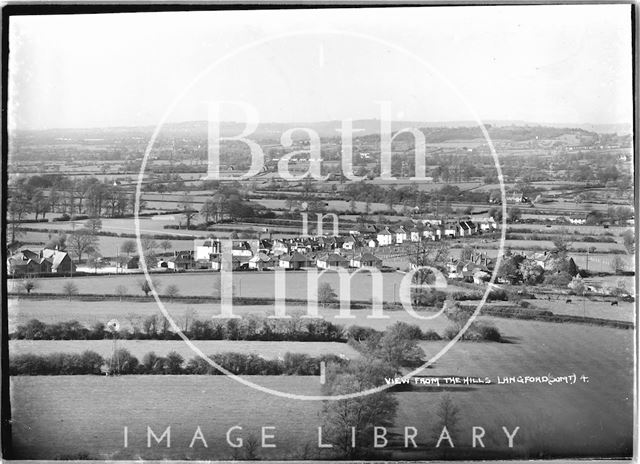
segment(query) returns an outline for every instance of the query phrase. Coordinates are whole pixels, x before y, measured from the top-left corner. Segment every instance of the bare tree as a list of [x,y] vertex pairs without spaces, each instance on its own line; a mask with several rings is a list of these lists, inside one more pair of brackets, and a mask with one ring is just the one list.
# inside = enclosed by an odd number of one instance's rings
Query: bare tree
[[[460,411],[458,407],[453,401],[451,397],[447,392],[442,397],[440,402],[436,411],[437,420],[433,426],[433,436],[437,443],[443,437],[443,443],[446,441],[445,435],[451,436],[451,442],[455,442],[453,438],[459,431],[458,429],[460,419],[459,415]],[[444,458],[447,454],[447,445],[442,443],[441,447]]]
[[174,298],[179,295],[179,290],[178,286],[174,284],[171,284],[167,286],[165,290],[165,294],[170,298],[170,301],[173,301]]
[[122,301],[123,297],[127,295],[128,294],[128,290],[126,286],[122,285],[118,285],[115,289],[116,296],[117,294],[118,296],[120,301]]
[[616,274],[618,274],[624,271],[626,267],[626,263],[624,259],[617,255],[610,261],[611,270]]
[[36,289],[38,285],[36,280],[32,278],[28,277],[21,284],[22,289],[28,293],[26,294],[30,294],[32,290]]
[[[151,286],[147,280],[143,280],[139,281],[140,288],[145,294],[145,296],[148,296],[151,291]],[[158,281],[152,280],[153,287],[155,288],[158,293],[161,285],[157,282]]]
[[92,251],[89,253],[88,264],[88,265],[94,268],[94,273],[98,273],[97,272],[98,269],[103,267],[104,265],[101,254],[96,251]]
[[191,223],[191,219],[198,214],[198,210],[194,209],[191,202],[191,198],[186,194],[182,199],[178,206],[182,213],[185,217],[186,221],[186,229],[189,230]]
[[85,229],[89,230],[92,234],[96,235],[102,228],[102,222],[100,218],[94,217],[96,218],[91,218],[86,221],[84,227]]
[[335,292],[329,283],[325,282],[320,285],[318,289],[318,301],[322,303],[323,307],[325,307],[327,303],[334,302],[337,297]]
[[164,240],[160,242],[160,246],[164,251],[165,253],[172,248],[172,244],[170,240]]
[[69,235],[67,239],[67,246],[70,252],[78,257],[78,262],[80,262],[83,254],[99,250],[97,249],[98,243],[98,238],[85,229],[81,229]]
[[70,302],[72,296],[77,295],[79,292],[78,288],[76,284],[72,282],[68,282],[63,285],[62,291],[63,289],[63,294],[67,296]]
[[187,332],[188,331],[189,331],[194,320],[197,314],[197,312],[191,307],[187,307],[184,314],[183,319],[183,331]]
[[120,251],[127,254],[128,257],[130,254],[135,252],[137,248],[136,242],[133,240],[127,240],[122,243],[122,244],[120,248]]

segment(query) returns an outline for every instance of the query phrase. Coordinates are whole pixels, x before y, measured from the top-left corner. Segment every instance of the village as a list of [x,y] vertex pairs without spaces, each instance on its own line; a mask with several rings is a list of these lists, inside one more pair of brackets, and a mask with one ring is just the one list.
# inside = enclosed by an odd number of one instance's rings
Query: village
[[[409,264],[409,258],[422,243],[465,238],[494,232],[499,226],[492,217],[474,221],[469,219],[453,220],[434,219],[410,220],[396,226],[365,224],[349,231],[347,235],[293,236],[286,238],[246,238],[246,234],[230,234],[233,271],[250,270],[265,271],[280,268],[287,270],[302,270],[310,268],[326,269],[373,268],[391,271],[397,270],[383,264],[383,257],[392,256],[402,258]],[[222,238],[211,237],[203,239],[195,239],[193,250],[174,251],[171,256],[147,257],[146,263],[150,271],[182,271],[205,270],[221,271]],[[36,276],[50,274],[65,276],[78,275],[79,269],[66,251],[44,248],[39,251],[22,248],[7,259],[7,273],[14,277]],[[97,273],[140,272],[141,266],[139,255],[135,255],[116,263],[116,268],[103,265],[90,269]],[[467,278],[472,270],[468,264],[451,261],[457,267],[464,266],[457,272]],[[478,264],[477,268],[489,272],[486,258],[483,265]],[[451,277],[457,274],[452,268]]]

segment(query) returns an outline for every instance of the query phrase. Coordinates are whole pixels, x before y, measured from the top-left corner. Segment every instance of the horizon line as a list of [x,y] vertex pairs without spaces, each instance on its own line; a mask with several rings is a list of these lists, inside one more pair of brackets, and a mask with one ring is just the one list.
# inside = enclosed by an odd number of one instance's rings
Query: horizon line
[[[568,129],[579,128],[578,126],[628,126],[633,133],[633,122],[602,122],[598,123],[588,122],[539,122],[516,119],[508,119],[488,118],[481,120],[484,125],[488,124],[492,125],[501,124],[516,126],[561,126]],[[102,130],[125,129],[152,129],[158,126],[151,124],[137,124],[132,125],[75,126],[61,127],[27,128],[7,128],[9,134],[20,132],[36,132],[74,130]],[[472,120],[410,120],[392,119],[391,123],[437,124],[446,127],[468,127],[479,126],[477,122]],[[285,125],[318,124],[340,122],[342,119],[325,119],[327,120],[303,121],[274,121],[260,122],[257,126],[274,124]],[[162,124],[165,126],[198,123],[207,123],[207,119],[194,119],[192,120],[172,121]],[[361,118],[350,118],[352,122],[367,121],[381,121],[381,119],[373,117],[363,117]],[[243,121],[226,120],[220,124],[247,124]]]

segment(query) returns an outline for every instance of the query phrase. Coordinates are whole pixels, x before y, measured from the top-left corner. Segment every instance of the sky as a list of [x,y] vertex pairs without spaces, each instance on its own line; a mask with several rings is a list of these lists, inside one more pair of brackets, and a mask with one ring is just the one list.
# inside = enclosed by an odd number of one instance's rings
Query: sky
[[383,105],[388,107],[391,119],[414,121],[512,120],[542,123],[632,123],[632,67],[630,5],[538,5],[534,6],[481,6],[295,10],[132,13],[84,15],[20,16],[10,17],[9,44],[9,129],[34,129],[156,125],[161,121],[207,120],[210,102],[243,102],[221,104],[221,120],[246,120],[247,107],[254,108],[260,122],[294,122],[381,118]]

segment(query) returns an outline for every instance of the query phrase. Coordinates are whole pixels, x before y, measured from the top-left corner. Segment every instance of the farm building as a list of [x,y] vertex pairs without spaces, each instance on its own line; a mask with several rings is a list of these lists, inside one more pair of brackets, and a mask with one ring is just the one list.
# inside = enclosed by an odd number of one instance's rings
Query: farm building
[[58,273],[67,274],[75,271],[75,267],[68,253],[62,251],[49,249],[44,249],[37,253],[27,249],[23,249],[7,259],[7,273],[14,276],[19,276],[35,274]]
[[55,273],[62,273],[64,274],[69,273],[75,270],[75,266],[72,262],[71,258],[68,253],[58,250],[44,249],[41,251],[41,255],[44,260],[50,262],[51,266],[50,272]]

